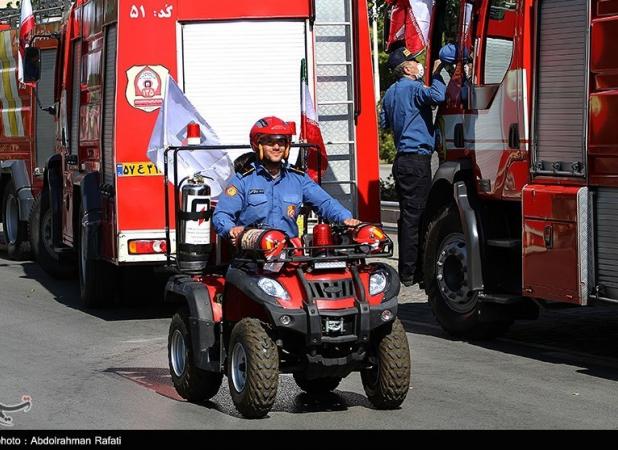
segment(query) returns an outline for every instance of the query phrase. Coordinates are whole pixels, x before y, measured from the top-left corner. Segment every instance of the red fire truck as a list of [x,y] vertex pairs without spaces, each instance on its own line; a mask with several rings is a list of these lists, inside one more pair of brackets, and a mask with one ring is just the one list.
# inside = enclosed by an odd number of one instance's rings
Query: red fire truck
[[618,34],[618,2],[598,0],[438,0],[433,20],[430,59],[435,59],[441,45],[452,42],[459,49],[456,64],[446,68],[447,99],[438,112],[438,146],[443,162],[435,176],[428,202],[422,237],[423,281],[434,315],[445,330],[458,336],[492,336],[505,331],[515,318],[534,318],[540,305],[584,305],[618,301],[618,243],[615,231],[618,227],[618,132],[612,118],[618,113],[618,60],[613,42]]
[[9,258],[21,260],[27,250],[29,214],[33,200],[33,192],[39,191],[42,184],[41,174],[47,160],[54,152],[55,129],[53,116],[49,107],[53,105],[54,87],[53,80],[57,46],[58,42],[52,36],[59,28],[59,20],[62,12],[56,3],[52,4],[48,1],[45,5],[45,11],[36,15],[40,22],[32,33],[36,38],[36,45],[40,49],[42,80],[38,85],[38,100],[31,89],[18,82],[17,75],[18,47],[18,30],[9,23],[19,18],[19,10],[5,10],[0,27],[0,72],[2,79],[0,91],[1,114],[0,139],[0,188],[1,208],[0,219],[3,224],[3,232]]
[[[162,99],[162,87],[168,75],[174,77],[194,105],[208,121],[224,144],[248,144],[248,131],[257,118],[271,114],[300,123],[300,63],[304,57],[308,62],[310,84],[329,156],[328,170],[322,182],[325,188],[364,221],[379,221],[378,155],[367,3],[353,0],[236,1],[231,2],[176,0],[78,0],[67,10],[58,35],[54,93],[56,127],[54,151],[42,170],[42,190],[35,200],[30,223],[32,246],[40,264],[49,272],[61,276],[77,262],[83,304],[91,306],[104,304],[118,268],[125,266],[162,264],[166,259],[163,177],[145,154]],[[39,84],[46,80],[44,67]]]

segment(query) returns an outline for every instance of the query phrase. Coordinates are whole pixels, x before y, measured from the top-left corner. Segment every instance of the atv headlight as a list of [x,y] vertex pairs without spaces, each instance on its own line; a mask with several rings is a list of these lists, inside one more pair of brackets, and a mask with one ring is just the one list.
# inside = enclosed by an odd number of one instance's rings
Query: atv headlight
[[265,278],[260,278],[257,284],[263,292],[270,296],[277,298],[285,299],[289,299],[289,295],[287,291],[283,287],[280,283],[272,279],[263,277]]
[[369,283],[369,292],[371,296],[377,295],[378,294],[384,292],[388,284],[388,276],[386,272],[382,271],[377,271],[370,276]]

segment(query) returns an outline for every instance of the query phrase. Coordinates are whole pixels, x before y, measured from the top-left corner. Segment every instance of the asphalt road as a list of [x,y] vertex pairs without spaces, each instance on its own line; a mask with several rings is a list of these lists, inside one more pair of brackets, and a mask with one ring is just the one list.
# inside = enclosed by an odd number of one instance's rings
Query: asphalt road
[[[579,429],[618,428],[618,308],[578,309],[545,312],[539,321],[517,323],[506,337],[492,342],[464,342],[451,340],[434,322],[424,295],[415,288],[402,288],[400,315],[406,327],[413,361],[411,389],[400,410],[384,412],[373,409],[365,396],[358,374],[347,377],[333,394],[316,400],[300,392],[290,376],[282,376],[277,401],[269,417],[258,421],[246,421],[234,409],[225,380],[220,393],[204,405],[191,404],[179,399],[171,385],[166,358],[167,332],[173,309],[162,306],[156,291],[136,287],[133,305],[88,312],[79,307],[77,280],[60,281],[51,279],[32,262],[13,262],[0,258],[0,405],[15,405],[26,394],[32,398],[31,410],[11,413],[14,429],[410,429]],[[150,278],[132,283],[148,285]]]

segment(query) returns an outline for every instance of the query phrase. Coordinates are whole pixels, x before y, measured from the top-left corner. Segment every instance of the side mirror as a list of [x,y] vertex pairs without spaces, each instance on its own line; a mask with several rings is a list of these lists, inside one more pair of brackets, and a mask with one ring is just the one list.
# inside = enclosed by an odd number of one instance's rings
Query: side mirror
[[24,82],[29,83],[33,82],[37,82],[40,78],[40,73],[41,69],[40,64],[40,49],[36,47],[28,47],[25,49],[24,62]]

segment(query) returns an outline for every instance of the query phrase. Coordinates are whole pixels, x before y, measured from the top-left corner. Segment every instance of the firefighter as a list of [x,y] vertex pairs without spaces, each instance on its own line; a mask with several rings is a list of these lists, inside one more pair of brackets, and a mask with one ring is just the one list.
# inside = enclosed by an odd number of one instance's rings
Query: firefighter
[[388,65],[397,80],[388,89],[383,99],[380,115],[380,127],[387,129],[392,129],[397,152],[392,170],[400,206],[400,218],[398,222],[398,233],[399,255],[398,269],[401,282],[406,286],[414,285],[418,247],[418,232],[420,221],[431,185],[431,156],[433,152],[435,140],[432,107],[442,103],[445,98],[446,87],[440,72],[443,63],[439,59],[435,60],[431,86],[427,88],[422,82],[424,69],[404,46],[390,53]]
[[249,166],[248,170],[236,174],[221,196],[213,216],[213,224],[218,234],[224,237],[229,237],[234,243],[246,227],[251,225],[266,226],[282,230],[292,237],[299,236],[296,220],[302,205],[307,204],[313,207],[323,218],[332,222],[340,222],[353,228],[361,222],[353,218],[351,213],[327,193],[307,175],[301,171],[287,164],[294,129],[293,125],[273,116],[259,119],[250,131],[250,140],[251,146],[257,157],[257,161]]

